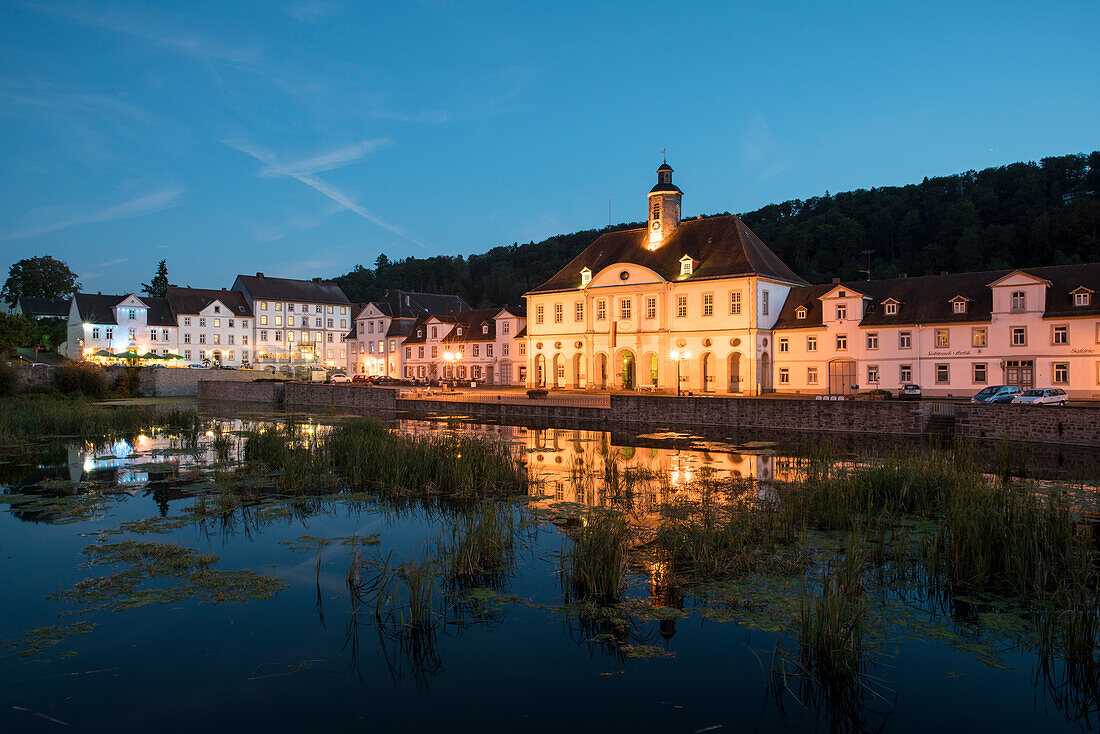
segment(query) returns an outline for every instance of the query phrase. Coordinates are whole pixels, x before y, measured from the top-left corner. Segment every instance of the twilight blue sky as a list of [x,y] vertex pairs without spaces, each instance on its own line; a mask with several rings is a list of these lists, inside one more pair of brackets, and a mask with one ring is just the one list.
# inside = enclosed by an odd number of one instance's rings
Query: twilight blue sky
[[228,288],[237,272],[304,277],[336,275],[376,257],[467,253],[606,224],[609,196],[615,221],[641,219],[663,147],[685,192],[684,212],[746,211],[770,202],[855,188],[910,183],[923,177],[1100,148],[1100,2],[716,2],[465,3],[427,0],[382,3],[321,0],[149,3],[1,1],[0,25],[0,279],[19,258],[50,253],[67,261],[89,290],[133,292],[165,257],[174,283]]

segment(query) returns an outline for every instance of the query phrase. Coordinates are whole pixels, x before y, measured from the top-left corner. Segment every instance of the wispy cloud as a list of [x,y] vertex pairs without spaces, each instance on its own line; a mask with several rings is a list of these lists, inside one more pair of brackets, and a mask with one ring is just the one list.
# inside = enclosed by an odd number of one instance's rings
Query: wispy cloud
[[130,258],[119,258],[100,263],[95,267],[106,268],[110,267],[130,261]]
[[325,0],[301,0],[303,1],[289,3],[282,6],[283,11],[297,20],[308,22],[315,22],[321,19],[334,16],[338,13],[339,7],[336,3]]
[[362,159],[379,147],[389,145],[391,140],[384,138],[366,140],[325,153],[298,161],[284,164],[269,165],[256,174],[261,177],[291,177],[306,176],[339,168]]
[[99,28],[145,41],[165,50],[207,62],[217,61],[240,66],[254,66],[259,63],[262,52],[259,47],[241,47],[224,44],[216,40],[180,29],[170,30],[145,20],[118,12],[103,11],[97,12],[77,6],[64,4],[52,5],[28,2],[24,6],[76,23]]
[[223,144],[256,159],[266,166],[256,174],[261,177],[288,177],[303,183],[342,207],[424,249],[428,249],[425,245],[412,237],[400,227],[387,221],[358,203],[353,195],[319,178],[315,174],[320,171],[334,169],[359,159],[378,146],[379,141],[367,141],[289,164],[281,163],[274,153],[239,140],[222,140]]
[[72,216],[62,219],[43,223],[0,235],[0,241],[8,241],[31,238],[85,224],[100,223],[142,216],[179,205],[184,189],[166,189],[111,206],[88,214]]
[[759,171],[759,180],[766,180],[782,173],[790,168],[789,156],[773,133],[764,117],[758,113],[754,113],[750,118],[748,126],[741,136],[742,153],[747,167]]

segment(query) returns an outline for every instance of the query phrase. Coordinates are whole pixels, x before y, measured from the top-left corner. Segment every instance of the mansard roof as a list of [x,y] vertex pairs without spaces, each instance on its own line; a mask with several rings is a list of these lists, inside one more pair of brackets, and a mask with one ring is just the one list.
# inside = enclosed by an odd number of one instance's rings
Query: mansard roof
[[[543,293],[578,290],[580,283],[580,271],[587,266],[595,274],[607,267],[622,263],[634,264],[651,269],[668,281],[682,282],[741,276],[758,275],[798,285],[807,283],[787,267],[736,215],[682,221],[671,233],[662,245],[655,250],[648,250],[648,230],[643,228],[605,233],[550,279],[528,293]],[[680,260],[685,254],[691,256],[696,263],[690,276],[680,276]]]
[[175,315],[190,314],[198,314],[216,300],[225,305],[229,310],[228,316],[234,316],[244,318],[253,316],[252,310],[242,292],[234,290],[200,289],[173,286],[167,288],[167,298]]
[[114,308],[132,295],[143,303],[148,308],[147,321],[148,326],[177,326],[176,318],[167,299],[141,296],[135,294],[119,295],[87,294],[78,293],[74,297],[76,301],[78,315],[84,323],[109,325],[117,324]]
[[[478,342],[495,340],[496,330],[494,318],[500,309],[491,308],[473,310],[450,315],[459,317],[452,322],[455,326],[442,341],[447,342]],[[483,324],[488,326],[488,332],[483,334],[482,329]],[[462,327],[463,331],[462,335],[457,335],[458,327]]]
[[253,299],[275,300],[350,306],[351,302],[335,282],[319,279],[308,280],[268,277],[258,272],[255,276],[238,275],[233,286],[234,290],[244,289]]
[[[992,284],[1015,272],[1022,272],[1040,281],[1047,281],[1045,317],[1100,315],[1100,303],[1091,303],[1087,306],[1074,306],[1072,292],[1084,283],[1100,284],[1100,263],[1081,264],[879,280],[844,282],[845,286],[868,296],[860,326],[910,325],[940,323],[990,321],[992,311]],[[797,287],[790,291],[774,328],[804,328],[822,325],[821,296],[836,288],[837,283]],[[954,313],[951,302],[959,297],[970,300],[965,313]],[[895,314],[887,314],[881,303],[891,299],[901,302]],[[807,309],[807,318],[798,320],[794,314],[801,305]]]

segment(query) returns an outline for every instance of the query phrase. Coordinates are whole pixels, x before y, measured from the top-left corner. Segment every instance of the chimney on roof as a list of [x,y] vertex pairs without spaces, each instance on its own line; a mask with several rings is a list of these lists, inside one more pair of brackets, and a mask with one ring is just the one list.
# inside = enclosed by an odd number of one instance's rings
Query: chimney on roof
[[257,278],[264,278],[264,273],[260,272],[257,272],[256,275]]
[[832,283],[834,284],[838,284],[840,283],[840,279],[839,277],[836,277],[832,278]]

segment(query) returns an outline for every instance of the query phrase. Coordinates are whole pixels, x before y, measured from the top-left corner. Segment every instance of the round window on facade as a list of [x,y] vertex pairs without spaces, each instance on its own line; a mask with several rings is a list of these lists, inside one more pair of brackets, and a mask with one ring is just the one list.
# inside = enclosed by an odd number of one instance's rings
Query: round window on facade
[[543,347],[543,343],[541,342],[539,342],[535,344],[536,348],[537,349],[541,350]]
[[734,347],[736,347],[741,345],[741,339],[739,338],[731,338],[730,341],[730,345]]
[[619,276],[621,280],[625,281],[629,279],[629,272],[625,270],[620,272]]
[[707,338],[703,340],[703,346],[706,347],[710,347],[712,344],[712,340],[709,338]]

